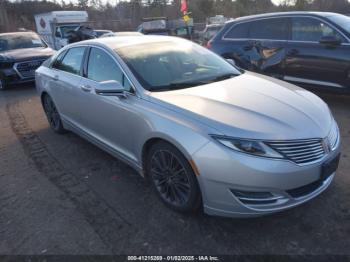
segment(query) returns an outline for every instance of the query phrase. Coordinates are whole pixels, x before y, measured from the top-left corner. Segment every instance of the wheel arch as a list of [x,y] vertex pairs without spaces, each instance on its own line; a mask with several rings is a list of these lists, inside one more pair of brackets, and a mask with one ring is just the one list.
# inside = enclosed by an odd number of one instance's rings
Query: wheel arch
[[153,145],[159,142],[164,142],[169,144],[173,146],[178,150],[180,151],[190,164],[195,174],[198,175],[198,170],[193,161],[191,156],[185,148],[179,143],[170,138],[158,135],[158,136],[151,137],[147,139],[143,145],[141,154],[141,158],[143,174],[147,179],[147,171],[146,173],[147,168],[147,164],[146,159],[147,159],[147,155],[149,151]]

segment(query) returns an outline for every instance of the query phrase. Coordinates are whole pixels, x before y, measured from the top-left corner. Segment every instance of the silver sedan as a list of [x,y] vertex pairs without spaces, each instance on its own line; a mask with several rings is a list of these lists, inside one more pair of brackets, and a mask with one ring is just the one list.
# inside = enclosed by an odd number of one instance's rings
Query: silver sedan
[[154,190],[166,205],[180,212],[194,212],[202,207],[207,214],[234,217],[258,216],[280,211],[299,205],[317,196],[331,184],[338,165],[340,153],[340,139],[338,127],[327,105],[315,95],[301,88],[275,79],[238,69],[227,61],[206,49],[186,40],[161,36],[115,37],[86,41],[66,46],[36,71],[36,84],[50,127],[59,134],[69,129],[135,168],[141,175],[150,180]]

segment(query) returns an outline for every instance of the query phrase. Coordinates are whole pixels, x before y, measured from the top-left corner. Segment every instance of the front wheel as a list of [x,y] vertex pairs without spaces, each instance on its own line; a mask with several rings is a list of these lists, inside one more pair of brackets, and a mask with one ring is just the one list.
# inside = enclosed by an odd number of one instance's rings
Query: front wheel
[[152,146],[147,158],[147,172],[152,182],[154,188],[158,195],[165,204],[176,211],[183,212],[192,212],[198,210],[201,204],[201,195],[197,180],[190,164],[180,151],[170,144],[163,142],[159,142]]
[[63,126],[60,116],[55,105],[50,96],[46,94],[43,98],[43,107],[49,123],[51,128],[57,133],[62,134],[66,132],[66,131]]

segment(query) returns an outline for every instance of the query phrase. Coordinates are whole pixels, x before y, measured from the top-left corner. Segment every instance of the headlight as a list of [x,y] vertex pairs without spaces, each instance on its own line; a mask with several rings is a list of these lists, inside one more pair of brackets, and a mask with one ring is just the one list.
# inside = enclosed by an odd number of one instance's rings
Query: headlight
[[215,139],[222,144],[236,151],[240,152],[257,156],[272,158],[277,158],[279,159],[284,158],[283,156],[265,144],[261,141],[250,140],[244,139],[229,138],[216,136],[211,136]]

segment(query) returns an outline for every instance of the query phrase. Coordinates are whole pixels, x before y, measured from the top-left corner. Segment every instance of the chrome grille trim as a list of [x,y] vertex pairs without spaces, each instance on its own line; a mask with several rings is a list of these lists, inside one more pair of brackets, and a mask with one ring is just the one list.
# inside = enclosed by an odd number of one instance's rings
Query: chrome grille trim
[[323,153],[323,149],[319,149],[319,150],[314,151],[316,150],[314,150],[301,153],[292,153],[288,155],[298,158],[296,157],[302,157],[311,153],[317,154],[322,153]]
[[45,60],[46,59],[38,59],[36,60],[32,60],[28,61],[18,62],[14,64],[13,69],[15,70],[19,77],[23,79],[32,78],[34,77],[34,73],[36,69],[40,67],[41,65]]
[[300,165],[307,164],[321,160],[326,154],[324,146],[322,139],[309,139],[305,140],[301,140],[281,141],[274,141],[265,143],[276,151],[283,155],[286,159],[290,160]]
[[[282,146],[278,145],[280,150],[287,150],[285,151],[292,150],[292,151],[299,150],[310,150],[320,148],[320,146],[318,145],[303,145],[305,146],[292,144],[287,145],[289,146],[286,145]],[[294,147],[292,148],[291,149],[291,145]]]

